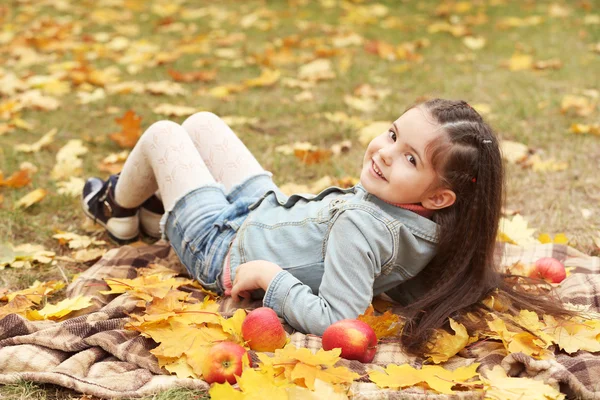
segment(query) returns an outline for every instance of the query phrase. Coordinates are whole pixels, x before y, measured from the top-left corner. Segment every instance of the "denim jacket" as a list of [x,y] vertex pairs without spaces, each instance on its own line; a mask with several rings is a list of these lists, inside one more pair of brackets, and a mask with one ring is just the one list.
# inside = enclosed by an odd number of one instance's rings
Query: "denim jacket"
[[434,256],[437,239],[437,224],[413,212],[387,203],[366,191],[361,184],[347,189],[333,187],[327,188],[317,195],[294,195],[290,196],[271,190],[249,207],[252,211],[239,229],[232,243],[230,255],[231,276],[232,282],[239,264],[255,260],[272,261],[283,269],[273,278],[264,294],[263,305],[271,308],[294,328],[303,332],[321,335],[329,325],[341,319],[354,318],[363,313],[376,296],[415,276]]

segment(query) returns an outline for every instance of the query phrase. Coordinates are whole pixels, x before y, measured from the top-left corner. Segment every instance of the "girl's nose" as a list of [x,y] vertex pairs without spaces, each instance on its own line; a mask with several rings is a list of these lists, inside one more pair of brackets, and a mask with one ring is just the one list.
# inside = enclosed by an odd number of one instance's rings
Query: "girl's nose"
[[378,151],[379,154],[381,158],[386,165],[390,165],[391,159],[391,158],[389,154],[385,149],[386,148],[380,148]]

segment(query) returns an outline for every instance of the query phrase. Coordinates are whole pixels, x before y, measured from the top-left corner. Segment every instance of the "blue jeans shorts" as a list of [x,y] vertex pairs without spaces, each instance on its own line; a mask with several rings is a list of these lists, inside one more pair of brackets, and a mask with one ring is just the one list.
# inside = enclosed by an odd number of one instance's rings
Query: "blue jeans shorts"
[[225,258],[235,234],[247,217],[250,211],[247,207],[256,202],[269,190],[279,190],[272,180],[272,172],[266,172],[251,176],[231,189],[229,193],[225,194],[223,185],[218,183],[199,187],[187,193],[177,200],[172,210],[164,214],[161,223],[162,236],[170,241],[171,246],[192,277],[198,281],[203,287],[222,295],[224,291],[221,278]]

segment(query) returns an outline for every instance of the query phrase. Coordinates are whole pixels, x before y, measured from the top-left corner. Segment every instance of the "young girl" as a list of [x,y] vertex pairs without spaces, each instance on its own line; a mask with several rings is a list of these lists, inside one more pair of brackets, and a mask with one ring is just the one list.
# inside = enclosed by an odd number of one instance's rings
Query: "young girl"
[[[331,187],[316,195],[284,195],[273,182],[271,172],[265,171],[232,130],[216,115],[206,112],[191,115],[182,125],[164,120],[149,126],[134,148],[119,175],[113,175],[105,182],[95,177],[87,180],[82,201],[85,213],[107,228],[110,236],[121,243],[136,239],[140,227],[155,236],[162,232],[191,275],[207,288],[224,295],[259,298],[298,331],[321,335],[330,324],[345,318],[355,318],[365,311],[374,296],[385,292],[404,305],[408,320],[401,339],[408,351],[421,351],[432,329],[441,327],[454,313],[478,302],[498,287],[518,306],[548,313],[563,313],[559,305],[514,290],[494,268],[493,255],[502,199],[503,169],[497,137],[476,111],[465,102],[436,99],[412,106],[369,144],[361,164],[360,183],[349,189]],[[158,188],[163,204],[154,194]]]

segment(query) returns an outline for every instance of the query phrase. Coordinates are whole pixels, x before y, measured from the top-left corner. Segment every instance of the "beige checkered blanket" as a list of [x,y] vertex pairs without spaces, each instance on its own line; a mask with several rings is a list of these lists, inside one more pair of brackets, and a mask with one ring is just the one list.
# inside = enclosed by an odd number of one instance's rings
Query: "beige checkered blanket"
[[[103,295],[98,292],[107,288],[102,278],[136,278],[136,269],[156,262],[184,272],[176,257],[165,242],[143,247],[126,246],[112,250],[68,287],[66,296],[93,295],[95,306],[84,313],[62,322],[30,321],[13,313],[0,320],[0,384],[23,380],[60,385],[87,394],[104,398],[125,397],[138,397],[177,387],[208,389],[207,383],[201,380],[180,379],[160,369],[154,356],[149,352],[156,344],[138,333],[123,329],[130,313],[136,312],[136,300],[126,295]],[[513,376],[524,376],[542,380],[558,388],[570,398],[600,399],[600,355],[582,351],[569,355],[559,351],[554,360],[537,360],[520,353],[506,355],[502,343],[493,341],[484,341],[463,350],[442,366],[450,369],[479,362],[486,366],[500,365]],[[505,255],[504,264],[509,265],[517,261],[532,262],[543,256],[552,256],[575,268],[572,273],[560,286],[561,296],[572,303],[590,305],[594,311],[600,312],[600,258],[587,256],[566,245],[548,244],[526,249],[510,245],[498,245]],[[435,394],[414,388],[397,391],[380,389],[365,377],[353,383],[351,390],[355,399],[461,399],[482,398],[482,392],[458,392],[454,396]],[[385,339],[380,342],[373,364],[384,366],[390,363],[421,365],[423,360],[406,356],[394,340]],[[295,346],[317,349],[322,345],[319,337],[300,333],[287,326]],[[364,376],[369,365],[343,359],[338,362]],[[229,298],[220,301],[220,313],[231,316],[237,305]],[[261,306],[260,301],[246,301],[240,305],[249,310]],[[257,361],[256,356],[251,352],[253,362]]]

